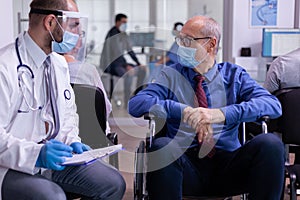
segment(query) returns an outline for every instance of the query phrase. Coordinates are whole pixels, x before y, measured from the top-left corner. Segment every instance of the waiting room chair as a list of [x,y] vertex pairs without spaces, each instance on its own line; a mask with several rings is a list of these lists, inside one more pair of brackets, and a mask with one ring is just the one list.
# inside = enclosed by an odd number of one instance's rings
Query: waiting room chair
[[[118,144],[118,139],[116,133],[111,133],[105,134],[107,118],[106,111],[105,98],[103,92],[100,88],[92,86],[80,84],[72,84],[75,95],[75,100],[77,108],[77,112],[79,116],[79,129],[80,135],[82,142],[88,145],[92,148],[99,148],[108,146]],[[114,154],[109,157],[109,163],[118,169],[118,155]]]
[[278,132],[282,134],[282,140],[285,145],[287,150],[286,153],[286,174],[290,180],[290,200],[297,200],[297,195],[296,191],[297,189],[296,184],[300,184],[300,164],[293,164],[289,163],[289,153],[294,153],[298,148],[298,152],[300,148],[300,102],[299,104],[300,96],[300,87],[295,88],[288,88],[279,90],[275,94],[281,103],[282,107],[282,116],[276,120],[272,120],[269,127],[273,131]]
[[[135,166],[134,189],[134,200],[145,200],[149,199],[146,187],[146,176],[147,158],[146,153],[151,145],[153,139],[162,136],[166,131],[165,120],[156,117],[152,114],[147,113],[144,117],[145,120],[149,120],[149,131],[146,136],[145,140],[140,141],[139,146],[136,148],[134,166]],[[223,196],[208,196],[210,197],[204,196],[199,197],[189,196],[183,196],[183,200],[195,200],[214,199],[231,200],[233,197]],[[260,118],[260,124],[262,128],[262,133],[268,133],[267,123],[265,122],[269,120],[267,116]],[[246,140],[246,136],[245,123],[242,123],[242,131],[240,134],[240,139],[242,144],[245,144]],[[246,200],[248,195],[246,194],[241,194],[241,199]]]

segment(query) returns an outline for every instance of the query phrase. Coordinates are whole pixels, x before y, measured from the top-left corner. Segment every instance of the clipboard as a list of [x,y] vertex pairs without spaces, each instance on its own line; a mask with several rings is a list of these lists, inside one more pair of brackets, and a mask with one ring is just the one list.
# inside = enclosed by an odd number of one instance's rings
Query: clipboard
[[97,160],[116,153],[122,150],[123,150],[122,145],[123,144],[117,144],[119,145],[115,145],[97,149],[95,149],[83,152],[82,154],[74,154],[73,157],[66,157],[66,158],[65,162],[61,163],[61,165],[66,166],[71,166],[86,165],[96,161]]

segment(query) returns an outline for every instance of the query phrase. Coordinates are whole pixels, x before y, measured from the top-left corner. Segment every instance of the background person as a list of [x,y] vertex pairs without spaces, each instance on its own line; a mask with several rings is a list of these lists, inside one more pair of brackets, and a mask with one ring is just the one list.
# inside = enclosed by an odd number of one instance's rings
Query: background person
[[[269,70],[268,68],[266,79],[264,83],[264,87],[270,92],[274,94],[279,90],[282,89],[290,88],[295,87],[300,87],[300,48],[297,49],[284,55],[277,57],[271,64]],[[295,155],[295,159],[294,163],[296,164],[300,164],[300,150],[298,149],[297,148]],[[274,129],[280,128],[275,125]],[[280,133],[280,130],[276,130],[279,131]]]
[[297,49],[284,55],[278,57],[272,62],[270,67],[268,70],[266,79],[264,83],[264,86],[269,92],[273,93],[280,89],[288,88],[293,87],[299,87],[300,85],[300,48]]
[[[87,18],[80,17],[82,18],[76,18],[72,20],[74,21],[69,21],[69,26],[65,29],[73,33],[80,35],[77,43],[71,51],[67,52],[56,52],[63,54],[68,64],[69,68],[70,78],[70,82],[76,84],[84,84],[97,87],[102,90],[105,98],[106,112],[108,118],[112,110],[112,106],[107,96],[106,92],[99,74],[95,66],[89,63],[85,62],[86,52],[86,42]],[[69,7],[68,11],[79,12],[76,2],[73,0],[67,0]],[[106,125],[106,131],[105,129],[106,134],[111,133],[110,126],[107,120]]]
[[131,99],[129,103],[129,113],[135,117],[139,117],[150,111],[166,117],[167,131],[165,137],[156,138],[150,149],[151,154],[148,154],[148,166],[147,183],[150,199],[161,200],[181,200],[182,194],[191,196],[226,195],[234,195],[244,193],[249,193],[249,198],[259,200],[280,200],[284,179],[284,145],[278,137],[272,134],[260,134],[241,147],[238,137],[238,127],[241,122],[255,121],[266,115],[275,118],[281,116],[281,109],[279,101],[267,91],[255,82],[243,68],[237,65],[225,62],[217,64],[215,60],[221,35],[221,29],[214,19],[203,16],[195,16],[186,22],[176,40],[179,46],[178,51],[179,63],[163,68],[158,79]]
[[68,67],[64,58],[56,53],[52,52],[52,47],[57,46],[61,48],[74,47],[79,37],[65,30],[70,16],[66,0],[33,0],[30,5],[29,24],[28,32],[21,33],[15,43],[8,45],[0,50],[0,72],[1,76],[0,83],[0,147],[1,151],[0,155],[1,163],[0,171],[1,183],[1,198],[6,199],[66,199],[65,192],[78,194],[82,197],[92,199],[121,199],[125,191],[125,184],[124,180],[117,170],[100,161],[84,166],[67,167],[62,165],[66,157],[71,157],[73,153],[81,153],[87,150],[87,146],[81,143],[78,134],[78,116],[76,112],[74,93],[70,85]]
[[[127,109],[127,103],[131,94],[131,90],[132,80],[133,76],[137,75],[136,89],[143,85],[146,73],[146,67],[143,65],[141,65],[136,55],[132,49],[129,38],[125,31],[127,27],[127,16],[124,14],[117,14],[115,17],[115,25],[109,31],[106,36],[103,48],[100,61],[100,68],[109,73],[115,76],[121,77],[124,76],[124,99],[125,103],[124,104]],[[124,56],[125,53],[128,53],[132,59],[136,62],[136,65],[127,62]]]
[[[148,83],[149,82],[155,81],[155,80],[158,76],[161,70],[165,65],[168,66],[178,62],[177,53],[178,46],[176,42],[174,41],[171,47],[167,53],[165,54],[167,55],[162,55],[160,59],[150,63],[149,66],[150,70],[150,74],[148,79]],[[183,23],[179,22],[175,22],[172,31],[172,35],[175,37],[179,34],[183,26]]]

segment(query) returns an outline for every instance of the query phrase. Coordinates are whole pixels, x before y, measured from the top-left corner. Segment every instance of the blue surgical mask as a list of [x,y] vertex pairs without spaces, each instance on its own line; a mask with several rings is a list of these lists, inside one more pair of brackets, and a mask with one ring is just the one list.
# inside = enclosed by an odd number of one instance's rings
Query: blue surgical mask
[[180,46],[179,45],[177,53],[179,61],[179,63],[183,66],[188,67],[193,69],[199,65],[204,62],[208,55],[208,53],[199,61],[195,59],[195,56],[197,49],[195,48]]
[[119,29],[121,32],[125,32],[127,28],[127,23],[122,23],[119,28]]
[[53,37],[52,45],[52,49],[54,52],[61,53],[67,53],[71,51],[76,45],[78,41],[80,35],[72,33],[68,31],[64,31],[63,39],[62,42],[59,43],[54,40],[54,38]]

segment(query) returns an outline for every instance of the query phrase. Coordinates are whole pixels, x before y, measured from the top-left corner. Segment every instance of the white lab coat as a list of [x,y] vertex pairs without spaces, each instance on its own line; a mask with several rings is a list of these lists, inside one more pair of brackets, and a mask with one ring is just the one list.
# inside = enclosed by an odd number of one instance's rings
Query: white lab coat
[[[30,111],[27,113],[18,113],[19,108],[25,106],[21,91],[18,84],[17,71],[17,67],[19,63],[15,49],[14,43],[0,49],[0,188],[2,188],[3,179],[8,169],[12,169],[30,174],[35,174],[39,169],[34,167],[42,145],[37,143],[46,136],[45,123],[41,118],[41,110],[37,111]],[[54,67],[54,71],[52,77],[56,76],[55,86],[55,91],[60,122],[60,131],[55,139],[63,142],[69,145],[73,142],[81,142],[78,133],[78,116],[76,112],[75,98],[74,93],[70,85],[68,66],[64,58],[56,53],[50,53],[51,61]],[[35,62],[26,50],[24,39],[24,34],[19,34],[19,48],[23,63],[28,65],[32,69],[35,76],[35,91],[38,101],[43,101],[43,93],[44,89],[41,84],[43,66],[37,67]],[[65,90],[70,91],[71,97],[69,100],[65,97]],[[29,86],[30,92],[32,90]]]

